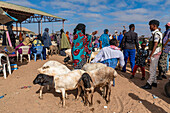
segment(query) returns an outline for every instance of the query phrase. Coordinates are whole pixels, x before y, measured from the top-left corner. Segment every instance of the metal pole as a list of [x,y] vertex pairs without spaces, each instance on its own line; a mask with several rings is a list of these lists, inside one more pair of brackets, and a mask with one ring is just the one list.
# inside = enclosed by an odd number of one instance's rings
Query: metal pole
[[64,31],[64,19],[62,22],[63,29]]
[[42,18],[41,20],[41,37],[42,35]]
[[20,22],[20,34],[22,30],[22,24]]
[[40,20],[38,23],[38,34],[40,34]]
[[18,38],[18,23],[16,21],[16,34]]

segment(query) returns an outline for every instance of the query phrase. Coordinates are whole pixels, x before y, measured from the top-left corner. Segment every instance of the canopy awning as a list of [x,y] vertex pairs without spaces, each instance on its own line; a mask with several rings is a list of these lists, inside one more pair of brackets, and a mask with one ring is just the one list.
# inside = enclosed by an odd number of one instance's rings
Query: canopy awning
[[8,23],[8,22],[17,21],[19,21],[17,19],[11,16],[7,13],[5,11],[4,12],[2,8],[0,8],[0,24],[3,24],[4,25]]
[[0,1],[0,8],[1,8],[5,11],[10,15],[15,18],[19,20],[16,22],[23,23],[39,23],[40,21],[45,22],[52,22],[65,21],[66,19],[53,15],[50,14],[42,11],[26,7],[18,5],[13,4],[6,2]]

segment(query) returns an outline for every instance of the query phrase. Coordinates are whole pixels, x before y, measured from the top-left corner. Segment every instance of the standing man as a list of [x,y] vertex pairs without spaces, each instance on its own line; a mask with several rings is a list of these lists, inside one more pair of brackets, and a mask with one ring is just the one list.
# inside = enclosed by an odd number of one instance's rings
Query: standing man
[[[133,69],[135,65],[135,58],[136,50],[137,48],[137,50],[139,49],[138,36],[136,32],[134,32],[135,28],[135,26],[136,25],[133,24],[129,25],[129,30],[128,32],[124,34],[124,37],[122,41],[121,47],[123,51],[124,55],[125,64],[122,70],[122,72],[126,72],[126,66],[128,58],[129,56],[130,58],[131,71],[133,72]],[[135,50],[135,46],[136,48]]]
[[162,33],[161,33],[158,28],[159,25],[159,21],[157,20],[152,20],[149,22],[151,33],[152,31],[152,35],[150,39],[149,40],[149,54],[150,54],[148,58],[148,62],[150,63],[150,67],[149,72],[150,76],[145,86],[142,86],[143,89],[152,89],[152,86],[157,87],[156,72],[156,70],[158,65],[158,61],[161,54]]
[[160,58],[158,62],[159,75],[157,76],[157,80],[162,80],[162,78],[163,78],[167,79],[166,75],[167,67],[168,62],[169,64],[169,58],[167,63],[167,61],[168,55],[170,51],[170,22],[165,25],[166,29],[165,33],[164,34],[162,46],[162,52]]
[[110,30],[106,29],[104,30],[104,34],[101,35],[99,40],[100,44],[100,49],[104,48],[105,47],[110,46],[109,41],[110,41],[108,33],[109,31]]
[[[126,33],[126,30],[123,30],[122,33],[124,34],[120,34],[118,37],[119,44],[118,48],[119,47],[121,46],[121,43],[125,33]],[[120,33],[121,33],[121,32],[120,31]]]
[[42,59],[46,60],[46,53],[47,55],[46,50],[46,49],[50,49],[49,48],[52,44],[51,45],[51,40],[49,36],[49,29],[47,28],[45,28],[42,38],[43,43],[44,45],[43,56],[44,58]]

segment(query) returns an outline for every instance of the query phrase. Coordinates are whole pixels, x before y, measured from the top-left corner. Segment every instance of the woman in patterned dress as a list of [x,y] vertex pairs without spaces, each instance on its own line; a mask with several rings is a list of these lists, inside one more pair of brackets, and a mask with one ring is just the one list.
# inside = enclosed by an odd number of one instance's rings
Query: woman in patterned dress
[[[74,30],[73,36],[74,35],[72,46],[72,50],[71,50],[73,62],[73,68],[76,69],[81,69],[83,66],[87,61],[87,59],[89,59],[91,55],[92,49],[92,36],[90,35],[86,35],[85,32],[85,27],[86,27],[85,25],[80,23],[81,24],[78,24]],[[91,34],[93,35],[97,34],[97,31],[96,31]]]

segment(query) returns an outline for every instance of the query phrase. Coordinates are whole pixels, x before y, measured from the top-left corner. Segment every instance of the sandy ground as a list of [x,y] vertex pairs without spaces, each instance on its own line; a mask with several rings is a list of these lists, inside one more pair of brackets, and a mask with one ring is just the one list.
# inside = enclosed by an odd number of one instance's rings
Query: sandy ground
[[[118,71],[119,75],[116,79],[116,86],[112,87],[111,102],[107,105],[102,97],[99,88],[94,94],[94,104],[92,107],[84,106],[81,97],[79,100],[75,100],[75,97],[78,90],[68,91],[69,95],[69,99],[66,100],[66,107],[62,108],[61,102],[60,100],[61,94],[57,93],[52,89],[48,91],[44,88],[43,100],[39,100],[39,85],[33,85],[33,81],[37,74],[37,69],[43,65],[47,60],[43,61],[39,60],[36,62],[32,60],[30,63],[24,63],[20,66],[18,70],[14,71],[6,80],[4,80],[1,73],[0,80],[0,95],[7,94],[4,98],[0,99],[0,113],[94,113],[151,113],[163,113],[170,112],[170,98],[165,97],[164,88],[164,84],[168,82],[167,80],[158,81],[158,88],[152,88],[152,90],[144,90],[139,87],[143,85],[147,82],[145,81],[140,81],[141,74],[137,74],[134,80],[129,80],[130,74],[128,73],[123,73]],[[55,55],[48,60],[56,60],[63,63],[63,57]],[[31,88],[21,89],[22,86],[32,86]],[[153,94],[159,97],[154,99],[152,95]],[[145,77],[148,78],[148,72]],[[108,108],[104,108],[104,106],[107,107]],[[170,73],[167,74],[170,75]]]

